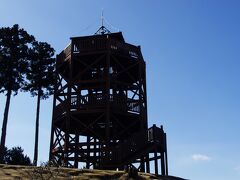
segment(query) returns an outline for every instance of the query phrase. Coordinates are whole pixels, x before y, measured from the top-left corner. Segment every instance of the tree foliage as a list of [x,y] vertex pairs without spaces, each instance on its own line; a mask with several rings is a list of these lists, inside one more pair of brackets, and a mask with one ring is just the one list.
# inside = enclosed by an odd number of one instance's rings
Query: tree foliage
[[35,41],[32,46],[33,47],[29,50],[30,58],[30,59],[27,71],[27,76],[26,76],[28,81],[25,84],[23,89],[26,91],[30,91],[31,95],[34,96],[38,96],[38,95],[43,99],[45,99],[49,97],[53,92],[53,88],[55,81],[54,71],[55,63],[55,58],[53,58],[54,54],[54,50],[48,43],[44,42],[39,42]]
[[24,75],[26,71],[28,63],[27,62],[29,53],[28,52],[29,47],[34,40],[33,36],[28,34],[25,30],[20,28],[16,23],[13,27],[6,27],[0,28],[0,79],[1,77],[0,84],[0,93],[10,91],[12,91],[16,94],[21,87],[24,81]]
[[0,162],[3,162],[3,155],[4,151],[8,118],[8,114],[9,110],[10,102],[12,92],[16,95],[19,89],[30,92],[32,96],[38,96],[37,102],[36,125],[35,138],[34,163],[36,166],[38,150],[38,138],[40,103],[40,99],[46,99],[53,93],[55,80],[54,72],[55,62],[54,54],[54,50],[48,43],[44,42],[37,42],[33,36],[28,34],[24,29],[21,29],[17,24],[12,27],[8,27],[0,28],[0,93],[6,93],[7,96],[4,114],[2,129],[1,143],[0,152]]
[[53,93],[55,80],[54,72],[55,62],[55,58],[53,58],[54,52],[54,50],[48,43],[44,42],[39,42],[35,41],[32,46],[33,47],[29,50],[30,58],[30,59],[26,75],[27,80],[24,87],[22,88],[26,91],[30,91],[31,95],[33,96],[37,96],[37,108],[36,115],[35,136],[34,161],[34,165],[37,165],[38,149],[39,124],[40,103],[40,99],[45,99],[47,98]]
[[6,93],[7,98],[4,113],[2,128],[1,140],[0,149],[0,163],[3,162],[3,156],[5,144],[7,127],[10,102],[12,91],[16,95],[21,87],[24,83],[24,76],[26,72],[28,64],[29,47],[35,39],[33,36],[28,34],[25,30],[20,28],[16,23],[13,27],[6,27],[0,28],[0,86],[0,93]]
[[7,150],[9,149],[5,148],[4,158],[4,162],[7,164],[14,165],[31,165],[31,161],[29,157],[23,153],[25,151],[20,147],[12,147],[14,148]]

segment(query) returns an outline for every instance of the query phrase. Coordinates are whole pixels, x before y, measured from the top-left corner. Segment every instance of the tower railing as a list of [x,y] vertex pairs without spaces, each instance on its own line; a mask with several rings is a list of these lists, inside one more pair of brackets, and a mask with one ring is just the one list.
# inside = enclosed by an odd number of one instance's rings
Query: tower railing
[[[103,94],[90,94],[82,96],[76,97],[78,96],[72,96],[71,99],[71,108],[70,106],[71,111],[79,111],[87,109],[95,108],[97,107],[100,109],[105,108],[106,102],[108,98]],[[120,96],[116,95],[110,95],[109,97],[109,101],[112,108],[118,108],[119,111],[134,113],[140,113],[140,109],[139,100],[132,99],[128,98],[124,98]],[[54,112],[55,118],[56,118],[64,114],[66,108],[68,104],[67,100],[65,100],[59,104],[55,107]]]
[[[127,43],[123,43],[113,39],[107,39],[106,37],[102,37],[94,40],[74,40],[73,43],[73,53],[85,52],[92,51],[101,51],[106,50],[109,48],[108,47],[113,51],[117,52],[123,55],[132,57],[133,58],[137,58],[140,56],[139,52],[139,47]],[[71,53],[72,44],[70,43],[57,57],[57,66],[61,64],[68,59],[68,56],[72,54]],[[109,42],[109,47],[108,45]]]
[[69,58],[67,57],[71,55],[71,43],[58,55],[57,56],[57,62],[56,63],[57,67],[61,64]]

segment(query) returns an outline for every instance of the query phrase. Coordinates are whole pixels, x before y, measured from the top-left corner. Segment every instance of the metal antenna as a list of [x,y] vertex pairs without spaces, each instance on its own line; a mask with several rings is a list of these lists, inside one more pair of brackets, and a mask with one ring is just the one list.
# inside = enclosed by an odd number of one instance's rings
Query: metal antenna
[[104,25],[104,17],[103,13],[104,15],[104,11],[102,8],[101,17],[101,27],[99,28],[95,34],[102,34],[100,35],[106,34],[110,34],[111,33]]
[[104,11],[102,7],[101,18],[101,26],[103,27],[104,20],[104,16],[103,15]]

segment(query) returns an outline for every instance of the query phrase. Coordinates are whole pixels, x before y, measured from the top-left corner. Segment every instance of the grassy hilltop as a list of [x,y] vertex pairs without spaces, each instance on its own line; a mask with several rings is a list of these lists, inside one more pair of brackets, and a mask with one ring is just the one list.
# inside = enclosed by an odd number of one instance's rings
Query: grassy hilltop
[[129,174],[123,171],[101,170],[78,169],[65,168],[43,167],[28,166],[10,165],[1,164],[0,167],[0,179],[3,180],[10,180],[14,179],[18,180],[23,179],[23,180],[28,179],[34,179],[38,180],[47,179],[75,179],[84,180],[93,179],[97,180],[120,179],[118,180],[133,179],[146,180],[150,179],[171,180],[183,180],[183,179],[175,177],[170,176],[168,177],[156,176],[151,174],[138,172],[138,177],[133,178],[129,178]]

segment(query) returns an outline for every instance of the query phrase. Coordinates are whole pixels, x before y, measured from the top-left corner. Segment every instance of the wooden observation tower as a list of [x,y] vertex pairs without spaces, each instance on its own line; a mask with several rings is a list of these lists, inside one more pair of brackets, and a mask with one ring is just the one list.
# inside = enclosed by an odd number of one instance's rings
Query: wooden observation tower
[[[148,129],[147,112],[147,102],[145,62],[142,55],[140,47],[129,44],[125,41],[121,32],[115,33],[110,33],[103,25],[94,36],[72,37],[69,45],[57,56],[56,67],[57,83],[55,88],[50,146],[50,155],[49,159],[62,166],[78,168],[79,164],[84,163],[85,168],[104,169],[123,169],[124,167],[133,165],[143,172],[150,172],[150,169],[154,169],[156,174],[168,175],[166,136],[163,130],[155,125]],[[152,166],[150,168],[150,161],[154,162]],[[159,174],[158,166],[162,168]]]

